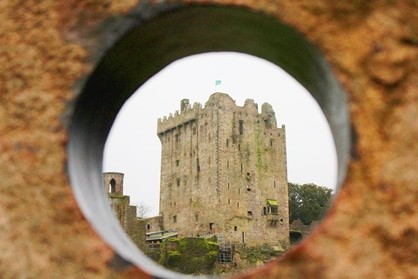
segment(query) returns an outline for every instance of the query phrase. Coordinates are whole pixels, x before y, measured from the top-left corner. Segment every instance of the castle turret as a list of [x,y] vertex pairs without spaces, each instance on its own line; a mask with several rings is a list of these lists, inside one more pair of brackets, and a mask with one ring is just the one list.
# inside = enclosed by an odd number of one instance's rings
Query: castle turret
[[263,103],[262,106],[262,111],[261,113],[265,124],[268,128],[272,128],[277,126],[276,117],[275,118],[275,113],[272,107],[269,103]]
[[117,196],[123,196],[123,181],[124,175],[123,173],[115,172],[107,172],[103,173],[103,180],[105,188],[106,193],[108,193]]
[[181,112],[183,112],[187,109],[190,109],[189,100],[190,99],[183,99],[181,102]]

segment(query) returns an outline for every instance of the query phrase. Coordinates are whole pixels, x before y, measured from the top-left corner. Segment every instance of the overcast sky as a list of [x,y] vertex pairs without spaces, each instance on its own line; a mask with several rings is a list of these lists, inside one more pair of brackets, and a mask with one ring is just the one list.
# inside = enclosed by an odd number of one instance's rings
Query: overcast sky
[[[288,180],[295,183],[313,183],[335,189],[337,168],[335,148],[329,127],[321,110],[307,91],[283,70],[270,62],[248,55],[236,53],[206,53],[185,58],[172,63],[149,80],[127,101],[118,115],[107,140],[104,153],[103,170],[120,172],[124,173],[124,195],[130,195],[132,205],[145,204],[151,208],[149,216],[158,215],[160,170],[161,144],[156,133],[157,119],[179,110],[181,99],[189,99],[191,104],[199,101],[203,106],[213,92],[228,93],[236,102],[237,106],[243,106],[245,99],[252,99],[261,106],[265,101],[272,105],[276,114],[278,126],[284,124],[286,129]],[[215,80],[221,80],[221,85],[215,86]]]

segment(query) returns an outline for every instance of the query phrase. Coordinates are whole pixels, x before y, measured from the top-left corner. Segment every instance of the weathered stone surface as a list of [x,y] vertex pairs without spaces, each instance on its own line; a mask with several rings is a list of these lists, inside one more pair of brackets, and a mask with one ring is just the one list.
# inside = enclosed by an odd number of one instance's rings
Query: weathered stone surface
[[[289,246],[289,217],[285,127],[277,128],[274,112],[269,104],[264,103],[260,113],[254,100],[247,99],[241,107],[227,94],[218,92],[211,95],[205,105],[196,104],[191,108],[184,99],[181,103],[181,114],[177,111],[174,116],[159,121],[157,128],[162,147],[160,198],[160,213],[163,217],[164,228],[178,231],[180,236],[187,237],[214,235],[222,239],[222,243],[246,244],[250,246],[259,246],[263,244]],[[275,203],[269,205],[269,200]]]
[[103,175],[103,181],[104,189],[108,196],[108,202],[113,211],[118,219],[122,227],[127,234],[137,247],[144,251],[146,248],[145,244],[146,232],[145,225],[145,221],[137,217],[137,207],[130,204],[130,196],[124,194],[123,187],[124,180],[123,182],[124,175],[123,173],[113,172],[105,172]]
[[[254,10],[266,11],[299,30],[319,48],[331,64],[337,76],[349,93],[352,123],[355,135],[355,145],[347,179],[328,217],[310,238],[285,257],[243,277],[245,278],[368,278],[412,278],[418,274],[418,210],[416,203],[418,196],[416,164],[418,151],[417,42],[418,9],[416,1],[409,0],[387,1],[332,1],[328,0],[308,1],[233,1],[225,1],[220,4],[242,4]],[[10,1],[1,1],[0,15],[2,26],[0,30],[0,120],[0,172],[2,197],[0,201],[0,274],[2,278],[97,278],[101,277],[144,278],[146,273],[135,268],[121,270],[112,250],[96,235],[81,214],[73,198],[65,170],[66,159],[65,146],[67,135],[65,121],[69,104],[74,98],[73,91],[79,79],[90,73],[103,48],[93,30],[111,16],[121,15],[134,6],[136,1]]]

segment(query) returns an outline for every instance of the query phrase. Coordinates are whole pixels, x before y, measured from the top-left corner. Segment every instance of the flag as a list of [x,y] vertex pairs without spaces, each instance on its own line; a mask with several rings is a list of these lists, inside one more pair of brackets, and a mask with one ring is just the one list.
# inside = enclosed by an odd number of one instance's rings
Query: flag
[[220,85],[221,84],[221,80],[216,80],[215,85],[216,86]]

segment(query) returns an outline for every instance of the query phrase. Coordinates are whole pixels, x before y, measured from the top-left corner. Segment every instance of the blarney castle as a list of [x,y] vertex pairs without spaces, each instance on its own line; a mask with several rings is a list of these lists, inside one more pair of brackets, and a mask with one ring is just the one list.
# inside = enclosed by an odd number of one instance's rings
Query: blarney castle
[[215,235],[225,243],[243,243],[253,247],[265,244],[287,246],[289,242],[289,222],[285,127],[277,128],[275,114],[270,104],[264,103],[259,114],[258,105],[248,98],[243,107],[237,106],[235,102],[228,94],[214,92],[204,106],[198,103],[191,105],[187,99],[181,101],[180,110],[169,116],[158,120],[157,133],[162,145],[160,197],[160,216],[151,218],[147,225],[147,231],[174,231],[181,237],[191,237]]

